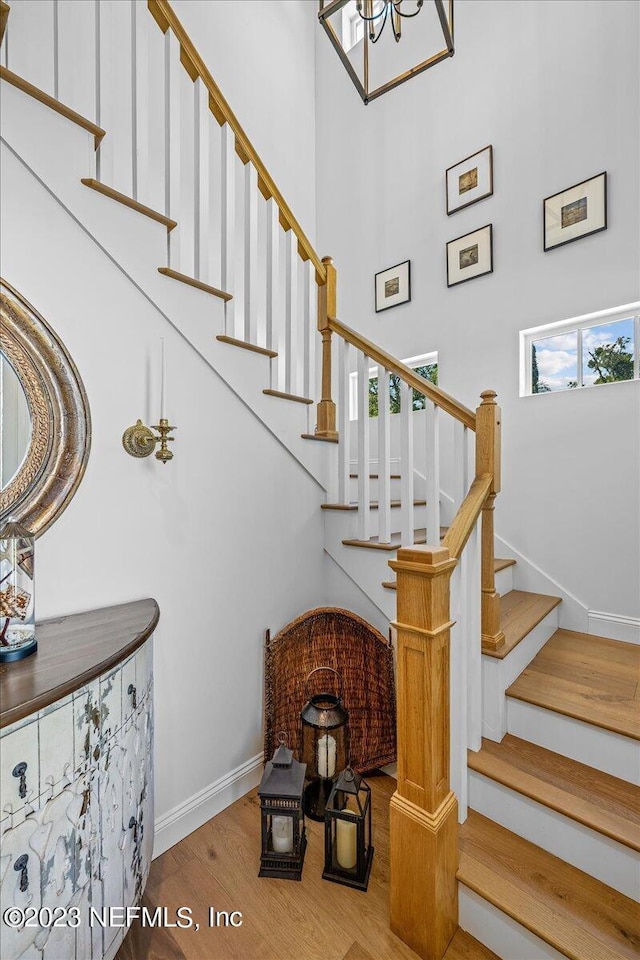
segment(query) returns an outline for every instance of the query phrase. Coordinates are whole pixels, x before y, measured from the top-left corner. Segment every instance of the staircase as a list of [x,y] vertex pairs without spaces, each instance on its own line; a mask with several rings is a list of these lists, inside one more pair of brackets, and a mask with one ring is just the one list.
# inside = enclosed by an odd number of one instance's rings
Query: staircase
[[[335,267],[318,257],[166,0],[100,2],[86,24],[99,38],[91,68],[101,79],[90,92],[59,82],[66,63],[43,48],[59,36],[48,36],[26,0],[0,4],[3,145],[9,172],[19,163],[37,177],[158,310],[160,322],[171,324],[326,491],[324,550],[395,628],[399,653],[399,795],[395,813],[450,831],[459,813],[458,862],[446,861],[452,882],[434,895],[427,925],[443,929],[421,941],[404,913],[413,884],[404,885],[391,917],[396,931],[428,960],[533,960],[566,957],[578,960],[640,957],[640,759],[640,647],[562,628],[563,598],[522,589],[517,559],[495,557],[493,519],[500,483],[500,413],[490,390],[474,413],[337,319]],[[141,115],[148,75],[139,65],[157,64],[166,98]],[[434,702],[406,667],[426,636],[424,676]],[[369,369],[374,362],[379,368],[379,416],[368,418]],[[125,124],[117,109],[124,75],[139,107]],[[401,379],[402,413],[390,417],[387,388],[391,372]],[[357,371],[357,414],[350,420],[350,375]],[[423,764],[420,800],[410,754],[413,748]],[[426,747],[414,729],[446,732]],[[414,389],[425,397],[424,409],[414,413],[411,400]],[[55,83],[41,72],[45,61],[55,64]],[[439,749],[446,769],[443,777],[435,778]],[[12,68],[34,62],[34,76]],[[442,660],[429,660],[437,640]],[[69,104],[57,98],[62,87],[69,92]],[[440,473],[445,452],[453,467]],[[447,583],[446,599],[432,584]],[[406,908],[427,913],[426,902]]]

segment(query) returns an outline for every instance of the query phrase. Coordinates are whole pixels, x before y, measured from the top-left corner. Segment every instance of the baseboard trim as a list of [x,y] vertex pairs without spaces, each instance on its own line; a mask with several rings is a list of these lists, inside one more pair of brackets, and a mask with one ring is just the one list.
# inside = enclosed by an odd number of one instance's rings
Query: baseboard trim
[[263,756],[262,752],[250,759],[155,820],[155,833],[153,859],[159,856],[252,789],[258,784],[262,775],[263,763]]
[[588,610],[588,634],[605,636],[617,640],[630,643],[640,644],[640,618],[624,616],[606,612]]

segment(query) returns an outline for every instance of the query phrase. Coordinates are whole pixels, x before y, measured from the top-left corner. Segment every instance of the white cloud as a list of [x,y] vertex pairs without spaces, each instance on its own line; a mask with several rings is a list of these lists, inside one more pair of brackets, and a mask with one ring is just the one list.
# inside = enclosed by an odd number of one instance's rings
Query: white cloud
[[567,377],[572,373],[575,380],[576,360],[576,354],[575,350],[571,352],[560,350],[545,350],[537,351],[536,357],[540,379],[545,379],[565,371]]

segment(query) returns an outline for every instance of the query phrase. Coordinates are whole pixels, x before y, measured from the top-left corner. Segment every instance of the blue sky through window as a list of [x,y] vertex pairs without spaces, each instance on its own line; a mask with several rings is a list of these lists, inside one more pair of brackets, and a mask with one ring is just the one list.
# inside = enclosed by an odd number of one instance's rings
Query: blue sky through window
[[592,352],[601,346],[614,343],[621,337],[630,339],[623,349],[633,357],[634,320],[630,318],[572,331],[533,341],[538,369],[538,378],[540,392],[564,390],[577,385],[578,375],[578,337],[582,336],[582,385],[593,385],[599,374],[588,367]]

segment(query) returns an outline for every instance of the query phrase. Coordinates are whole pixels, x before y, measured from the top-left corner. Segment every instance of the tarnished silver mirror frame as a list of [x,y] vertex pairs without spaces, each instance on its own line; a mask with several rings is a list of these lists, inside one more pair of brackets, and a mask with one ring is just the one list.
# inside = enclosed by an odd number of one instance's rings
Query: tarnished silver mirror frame
[[77,369],[64,345],[41,315],[9,284],[0,278],[0,346],[15,370],[24,389],[32,422],[31,442],[20,469],[4,491],[0,492],[0,526],[9,515],[18,520],[36,536],[41,535],[63,511],[73,496],[84,474],[90,450],[91,430],[90,410],[85,390]]

